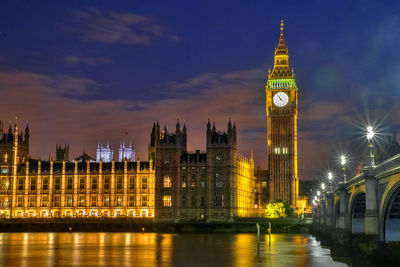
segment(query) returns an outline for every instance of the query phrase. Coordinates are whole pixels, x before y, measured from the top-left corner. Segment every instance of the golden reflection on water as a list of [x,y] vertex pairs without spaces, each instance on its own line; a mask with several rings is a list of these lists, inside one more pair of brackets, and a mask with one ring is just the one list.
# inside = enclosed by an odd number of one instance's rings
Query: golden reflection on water
[[241,234],[237,234],[233,244],[233,255],[234,260],[231,266],[307,266],[308,260],[308,249],[307,245],[308,239],[306,236],[298,235],[286,235],[278,234],[280,235],[272,234],[271,237],[271,246],[269,246],[269,235],[264,235],[260,236],[259,254],[257,255],[257,235]]
[[311,263],[326,264],[332,265],[332,260],[329,256],[325,255],[317,242],[307,235],[272,235],[270,248],[268,244],[268,235],[261,236],[260,252],[257,256],[257,236],[253,234],[164,234],[148,233],[144,234],[138,233],[0,233],[0,266],[34,266],[38,267],[51,266],[150,266],[204,266],[209,267],[218,266],[307,266]]

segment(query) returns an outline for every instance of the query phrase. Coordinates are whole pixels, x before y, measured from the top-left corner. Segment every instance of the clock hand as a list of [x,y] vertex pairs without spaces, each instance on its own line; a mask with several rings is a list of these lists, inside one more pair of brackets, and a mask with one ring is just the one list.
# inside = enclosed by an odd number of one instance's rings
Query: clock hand
[[282,101],[282,99],[278,94],[278,98]]

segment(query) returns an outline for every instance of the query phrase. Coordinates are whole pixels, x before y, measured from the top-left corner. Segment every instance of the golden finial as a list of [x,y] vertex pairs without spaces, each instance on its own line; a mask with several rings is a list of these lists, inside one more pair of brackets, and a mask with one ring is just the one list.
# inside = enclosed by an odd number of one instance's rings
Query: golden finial
[[284,23],[283,22],[283,18],[281,21],[280,27],[281,31],[283,31]]

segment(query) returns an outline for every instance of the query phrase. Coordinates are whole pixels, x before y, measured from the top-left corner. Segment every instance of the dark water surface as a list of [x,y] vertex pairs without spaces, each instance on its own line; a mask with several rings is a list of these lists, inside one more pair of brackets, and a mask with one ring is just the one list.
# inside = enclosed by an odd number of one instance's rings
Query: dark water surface
[[261,236],[260,255],[257,257],[257,236],[253,234],[162,234],[148,233],[144,234],[136,233],[0,233],[0,266],[33,266],[37,267],[52,266],[179,266],[322,266],[346,266],[345,264],[333,261],[329,254],[329,249],[322,248],[312,235],[288,234],[273,234],[270,248],[268,244],[268,236]]

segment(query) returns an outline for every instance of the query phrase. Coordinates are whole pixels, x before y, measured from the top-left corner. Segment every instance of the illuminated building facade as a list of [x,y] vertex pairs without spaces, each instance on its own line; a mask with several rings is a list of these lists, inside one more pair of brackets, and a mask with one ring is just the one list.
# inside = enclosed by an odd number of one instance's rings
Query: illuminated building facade
[[280,40],[275,50],[274,65],[273,71],[268,70],[268,79],[266,87],[266,103],[267,125],[267,147],[269,179],[268,182],[269,202],[273,202],[279,200],[285,201],[295,208],[298,197],[298,187],[297,142],[298,91],[294,76],[293,70],[289,66],[289,59],[288,50],[285,45],[282,21],[281,26]]
[[135,161],[135,157],[136,153],[131,143],[128,144],[124,142],[123,141],[120,145],[119,150],[119,161],[125,161],[123,160],[131,161]]
[[187,135],[185,126],[181,129],[178,121],[175,132],[169,133],[165,126],[161,132],[158,123],[154,124],[149,149],[156,163],[156,189],[155,198],[156,220],[196,220],[219,221],[231,221],[237,217],[253,217],[257,215],[256,190],[256,180],[254,174],[254,163],[253,156],[249,159],[237,154],[237,139],[236,126],[229,121],[227,132],[217,132],[214,124],[212,128],[209,121],[207,125],[206,144],[206,151],[202,153],[198,150],[194,152],[187,152]]
[[256,184],[253,155],[248,159],[237,153],[236,126],[229,122],[227,132],[219,132],[207,122],[207,147],[204,153],[198,150],[193,153],[188,152],[186,148],[186,126],[181,129],[178,121],[175,133],[169,133],[165,127],[161,132],[158,123],[153,125],[149,147],[149,161],[128,161],[94,162],[89,156],[84,154],[73,162],[63,161],[41,161],[28,158],[29,144],[29,128],[25,132],[27,138],[23,139],[16,126],[5,135],[8,146],[3,148],[3,152],[11,155],[2,158],[0,181],[0,217],[95,217],[118,216],[155,218],[159,220],[191,220],[230,221],[238,217],[253,217],[257,215]]
[[99,143],[97,147],[96,156],[96,162],[101,162],[99,161],[107,162],[111,162],[113,159],[113,155],[114,153],[113,148],[112,148],[108,142],[106,146],[105,146],[101,143]]
[[26,145],[21,140],[17,125],[8,137],[15,140],[6,152],[13,155],[1,166],[2,170],[0,177],[0,217],[57,217],[110,216],[154,217],[154,188],[155,174],[153,161],[142,162],[138,161],[132,162],[125,161],[121,162],[93,162],[89,160],[81,162],[67,162],[41,161],[29,159],[25,156],[25,161],[20,160],[27,151]]
[[[3,123],[4,122],[0,121],[0,165],[5,168],[1,170],[7,169],[7,172],[12,170],[9,168],[11,168],[13,157],[15,157],[18,164],[26,161],[29,155],[29,141],[30,135],[29,128],[30,127],[26,126],[25,133],[16,134],[15,129],[16,131],[17,125],[13,130],[11,123],[6,133],[3,129]],[[19,149],[15,149],[16,146]]]

